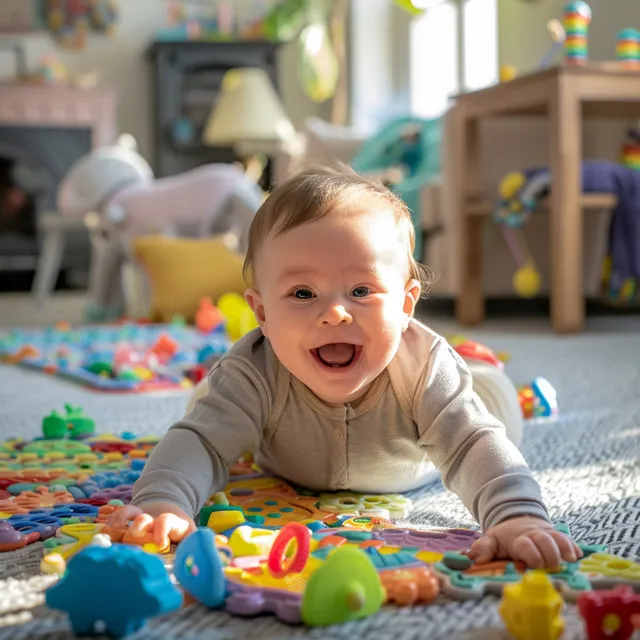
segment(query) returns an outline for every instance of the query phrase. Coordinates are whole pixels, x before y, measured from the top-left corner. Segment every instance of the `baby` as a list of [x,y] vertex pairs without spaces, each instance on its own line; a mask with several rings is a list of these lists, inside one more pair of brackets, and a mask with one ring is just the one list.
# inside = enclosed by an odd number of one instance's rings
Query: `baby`
[[228,468],[247,451],[253,451],[260,466],[296,484],[322,491],[401,492],[419,488],[440,471],[445,485],[456,493],[478,522],[484,534],[468,551],[480,563],[495,558],[518,558],[533,567],[553,567],[581,556],[580,548],[551,525],[539,488],[518,449],[506,437],[504,426],[488,412],[474,391],[467,366],[445,340],[412,317],[425,283],[425,271],[413,259],[414,231],[407,206],[385,187],[342,167],[307,170],[275,189],[257,213],[251,227],[245,266],[253,285],[245,294],[260,326],[240,340],[212,368],[206,386],[190,412],[170,429],[156,446],[134,488],[133,502],[115,515],[115,525],[133,519],[132,528],[142,530],[153,521],[156,540],[179,540],[195,528],[193,517],[211,494],[222,489],[228,481]]

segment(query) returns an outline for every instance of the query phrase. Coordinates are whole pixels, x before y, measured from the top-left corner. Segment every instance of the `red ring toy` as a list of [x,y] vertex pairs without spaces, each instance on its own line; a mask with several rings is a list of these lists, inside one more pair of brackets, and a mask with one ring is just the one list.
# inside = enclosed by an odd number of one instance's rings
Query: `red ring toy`
[[[306,564],[310,554],[310,546],[311,532],[307,527],[297,522],[288,522],[281,530],[274,542],[270,551],[267,562],[268,569],[275,578],[282,578],[291,573],[301,573]],[[296,541],[295,551],[291,560],[286,564],[286,553],[292,540]]]

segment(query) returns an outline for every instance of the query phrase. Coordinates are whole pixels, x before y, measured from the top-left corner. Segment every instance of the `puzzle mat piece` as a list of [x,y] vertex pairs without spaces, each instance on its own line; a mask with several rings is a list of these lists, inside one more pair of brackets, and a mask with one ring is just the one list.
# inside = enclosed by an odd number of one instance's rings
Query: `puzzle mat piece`
[[[228,350],[231,341],[222,329],[204,334],[197,329],[176,323],[160,325],[131,322],[111,325],[71,327],[66,326],[32,330],[16,330],[0,332],[0,361],[30,368],[56,375],[97,390],[115,392],[142,392],[159,390],[184,389],[192,386],[192,382],[185,374],[186,370],[196,368],[212,358],[220,356]],[[176,352],[162,352],[167,358],[162,367],[150,364],[146,356],[171,343],[178,347]],[[123,344],[129,346],[135,358],[121,371],[113,366],[121,353]]]
[[[554,585],[567,600],[575,602],[581,593],[594,590],[609,589],[622,585],[628,585],[640,594],[640,563],[607,553],[597,546],[594,551],[590,552],[594,548],[582,547],[586,557],[574,563],[564,563],[559,570],[550,570],[546,572]],[[433,566],[446,594],[457,599],[477,599],[488,593],[501,596],[505,584],[518,582],[527,569],[523,562],[498,561],[480,565],[475,564],[467,558],[454,554],[445,554],[445,558]]]
[[[259,515],[273,519],[268,524],[275,527],[283,519],[301,521],[305,519],[323,519],[323,514],[373,515],[384,518],[401,519],[407,517],[413,509],[413,500],[401,494],[362,494],[351,492],[319,493],[315,494],[296,487],[282,479],[262,472],[254,465],[240,463],[231,470],[230,481],[223,490],[230,504],[243,507],[249,510],[246,515]],[[297,515],[286,515],[292,507]],[[207,503],[213,503],[214,495]],[[284,507],[288,511],[280,511]]]

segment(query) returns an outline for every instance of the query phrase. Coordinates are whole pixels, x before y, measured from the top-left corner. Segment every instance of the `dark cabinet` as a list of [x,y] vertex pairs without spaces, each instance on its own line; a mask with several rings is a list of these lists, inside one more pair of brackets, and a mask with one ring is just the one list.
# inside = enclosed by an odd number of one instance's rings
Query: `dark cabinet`
[[174,175],[210,162],[229,162],[237,159],[230,148],[208,147],[201,142],[203,129],[219,93],[222,79],[226,71],[235,67],[260,67],[265,69],[278,91],[278,44],[260,41],[206,42],[198,41],[163,42],[159,41],[152,44],[147,54],[152,69],[153,97],[153,155],[151,162],[157,177]]

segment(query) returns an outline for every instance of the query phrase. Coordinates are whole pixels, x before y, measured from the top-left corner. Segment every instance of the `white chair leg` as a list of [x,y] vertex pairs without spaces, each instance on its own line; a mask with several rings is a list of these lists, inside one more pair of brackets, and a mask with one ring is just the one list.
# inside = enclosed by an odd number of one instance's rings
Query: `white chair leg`
[[54,288],[59,273],[64,251],[65,239],[65,231],[57,229],[52,229],[47,231],[40,255],[37,262],[36,271],[32,287],[32,294],[39,309],[42,308],[50,296]]

